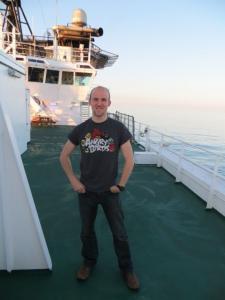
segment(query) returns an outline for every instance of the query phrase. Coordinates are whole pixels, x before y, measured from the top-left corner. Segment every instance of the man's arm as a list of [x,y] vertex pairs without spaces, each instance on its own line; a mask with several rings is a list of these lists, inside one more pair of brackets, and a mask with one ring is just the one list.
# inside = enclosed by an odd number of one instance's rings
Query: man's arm
[[124,165],[120,179],[118,183],[118,185],[123,186],[125,186],[133,169],[134,165],[134,164],[133,152],[132,147],[129,139],[128,141],[121,146],[121,150],[125,161]]
[[[130,140],[129,140],[122,145],[121,146],[122,155],[123,155],[125,161],[120,179],[119,180],[118,185],[122,187],[125,187],[126,184],[132,171],[134,166],[134,162],[132,146],[131,145]],[[121,190],[116,186],[114,186],[110,188],[111,192],[118,192]]]
[[75,191],[81,193],[85,193],[85,186],[82,184],[74,173],[73,171],[71,162],[70,157],[71,153],[75,150],[76,146],[71,142],[68,140],[64,146],[62,151],[60,155],[60,161],[61,165],[69,180],[74,190]]

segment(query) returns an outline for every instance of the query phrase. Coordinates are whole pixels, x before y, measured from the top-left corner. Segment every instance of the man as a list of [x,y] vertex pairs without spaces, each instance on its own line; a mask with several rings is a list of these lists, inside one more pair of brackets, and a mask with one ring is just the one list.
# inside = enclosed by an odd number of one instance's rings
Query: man
[[[113,236],[114,248],[118,259],[118,263],[124,278],[129,288],[135,290],[139,290],[139,282],[134,272],[130,252],[127,234],[124,224],[123,215],[120,202],[119,195],[124,189],[133,168],[134,163],[133,158],[133,153],[130,141],[131,136],[129,132],[123,124],[115,120],[108,118],[107,111],[111,103],[109,90],[103,86],[98,86],[91,91],[89,102],[92,109],[92,118],[75,127],[69,135],[68,140],[64,146],[60,156],[60,162],[75,192],[77,192],[79,197],[79,206],[82,226],[81,233],[83,263],[77,274],[77,280],[86,280],[90,275],[92,268],[97,263],[98,251],[97,241],[94,229],[94,224],[97,213],[98,204],[102,206]],[[80,146],[81,156],[80,168],[81,170],[81,177],[80,179],[74,174],[71,163],[70,156],[78,145]],[[123,167],[122,174],[117,182],[118,158],[119,150],[121,150],[125,162]]]

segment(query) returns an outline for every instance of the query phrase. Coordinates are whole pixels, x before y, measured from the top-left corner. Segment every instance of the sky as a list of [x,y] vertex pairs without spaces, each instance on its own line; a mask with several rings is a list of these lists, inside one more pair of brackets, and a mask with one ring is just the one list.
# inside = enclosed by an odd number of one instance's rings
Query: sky
[[225,0],[147,0],[131,1],[125,0],[121,1],[53,0],[23,0],[22,5],[35,35],[42,35],[46,32],[46,28],[50,28],[57,23],[63,25],[71,22],[72,10],[80,7],[86,11],[88,24],[97,28],[101,26],[104,30],[104,36],[96,38],[95,42],[100,48],[119,55],[118,61],[111,67],[99,70],[94,85],[104,85],[110,89],[113,102],[113,109],[117,108],[126,109],[127,114],[135,110],[144,110],[149,107],[180,108],[194,107],[196,110],[200,109],[225,111]]

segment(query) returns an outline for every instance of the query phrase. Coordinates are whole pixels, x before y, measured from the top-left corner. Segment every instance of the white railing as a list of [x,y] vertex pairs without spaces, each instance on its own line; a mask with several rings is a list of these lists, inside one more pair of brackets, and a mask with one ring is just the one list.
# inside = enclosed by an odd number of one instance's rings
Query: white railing
[[44,58],[53,59],[57,58],[58,61],[69,61],[74,63],[78,62],[91,63],[94,67],[99,68],[103,68],[107,66],[110,66],[117,60],[118,56],[112,53],[103,50],[94,44],[90,42],[89,47],[84,49],[76,48],[71,48],[71,55],[67,56],[68,55],[58,55],[59,49],[60,51],[60,46],[54,46],[53,37],[49,36],[45,36],[41,37],[39,36],[33,36],[25,35],[21,36],[21,34],[17,32],[15,27],[7,18],[7,22],[9,22],[12,28],[12,32],[7,32],[3,27],[4,14],[0,13],[0,48],[6,53],[12,55],[16,58],[16,55],[27,56],[31,56]]
[[159,168],[161,166],[174,176],[176,182],[181,182],[201,198],[207,202],[206,208],[210,209],[214,208],[223,215],[225,216],[225,157],[223,154],[219,155],[218,154],[193,144],[186,142],[153,129],[146,125],[135,121],[135,141],[142,146],[143,150],[146,151],[146,155],[151,155],[155,157],[154,162]]
[[113,65],[116,60],[118,59],[118,55],[112,53],[104,50],[98,47],[97,45],[93,44],[92,43],[92,48],[91,55],[93,59],[101,60],[105,60],[105,65],[103,66],[108,66],[106,67]]
[[135,141],[143,147],[145,151],[155,151],[158,155],[158,161],[157,165],[160,166],[160,154],[163,148],[179,157],[178,173],[183,160],[184,159],[199,167],[200,169],[205,170],[211,173],[214,178],[218,177],[224,179],[225,179],[225,157],[223,154],[219,155],[218,154],[193,144],[186,142],[174,137],[150,128],[148,125],[135,121]]

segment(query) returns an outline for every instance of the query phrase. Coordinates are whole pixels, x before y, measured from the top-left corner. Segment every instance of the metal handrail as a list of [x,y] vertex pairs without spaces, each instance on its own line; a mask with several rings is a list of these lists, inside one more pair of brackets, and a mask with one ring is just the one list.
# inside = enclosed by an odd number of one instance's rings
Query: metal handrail
[[[81,49],[72,47],[72,51],[68,58],[64,56],[60,57],[55,53],[54,48],[53,38],[51,35],[43,36],[36,36],[24,35],[21,39],[21,34],[17,32],[15,27],[12,23],[13,32],[1,31],[0,39],[1,38],[0,44],[7,53],[15,55],[19,55],[39,57],[46,58],[56,58],[60,61],[80,62],[87,62],[97,66],[95,68],[101,68],[105,67],[110,66],[118,59],[118,55],[112,53],[104,50],[92,43],[89,44],[89,48]],[[1,12],[0,14],[0,18],[5,18]],[[40,42],[45,43],[40,46]],[[52,49],[47,49],[50,45]]]
[[[223,160],[225,161],[225,157],[223,154],[219,155],[216,153],[203,148],[204,147],[197,146],[177,138],[150,128],[148,125],[135,121],[135,125],[136,139],[140,144],[146,148],[145,145],[152,144],[152,142],[151,133],[159,135],[160,138],[158,142],[154,141],[155,145],[159,145],[159,150],[160,148],[160,143],[163,136],[164,142],[166,137],[172,140],[180,143],[181,149],[178,151],[182,151],[183,146],[187,146],[195,150],[200,150],[204,153],[209,154],[214,156],[214,160],[216,161],[213,166],[213,169],[209,168],[211,167],[204,166],[196,162],[190,157],[186,155],[182,154],[182,158],[188,161],[189,161],[200,168],[213,174],[215,174],[215,170],[217,170],[219,165],[220,165]],[[168,146],[177,145],[173,143],[168,143],[170,144],[165,144],[167,147],[167,150],[172,153],[178,156],[178,152],[168,147]],[[224,179],[225,175],[216,172],[216,177],[218,177]],[[139,134],[143,134],[141,136],[142,142],[140,142]],[[144,132],[140,131],[141,125]],[[161,146],[164,147],[164,145]],[[150,130],[150,135],[149,133]]]
[[[218,156],[218,154],[212,151],[210,151],[199,146],[194,145],[190,143],[177,138],[164,133],[158,131],[154,129],[153,129],[147,125],[143,123],[135,121],[136,124],[140,124],[145,126],[145,127],[150,129],[151,132],[154,132],[160,135],[164,135],[163,136],[179,142],[183,144],[187,145],[195,149],[199,149],[200,150],[208,153],[209,154],[215,155]],[[225,156],[223,156],[221,157],[225,159]]]
[[[168,151],[180,157],[178,169],[183,159],[190,162],[201,169],[211,173],[214,177],[218,177],[224,180],[225,175],[218,173],[218,168],[220,164],[221,166],[221,161],[225,160],[225,156],[221,154],[221,155],[203,148],[184,141],[180,139],[167,134],[163,133],[151,128],[150,126],[140,122],[134,121],[133,120],[132,127],[127,126],[126,122],[123,120],[127,120],[129,117],[134,119],[134,117],[129,115],[124,114],[117,111],[115,114],[111,114],[113,117],[119,120],[126,125],[132,134],[135,141],[139,144],[144,147],[145,151],[149,151],[151,149],[151,145],[154,143],[155,146],[158,145],[158,149],[152,149],[158,153],[160,160],[160,153],[165,145]],[[214,155],[213,163],[214,162],[212,169],[208,166],[204,166],[194,161],[194,157],[191,157],[184,154],[185,148],[183,147],[188,147],[195,150],[199,150],[208,155]],[[152,140],[152,133],[158,135],[158,141]],[[174,146],[179,144],[180,148],[176,151],[168,146]],[[166,143],[165,139],[170,139],[176,143]],[[161,166],[160,162],[158,159],[158,166]]]

